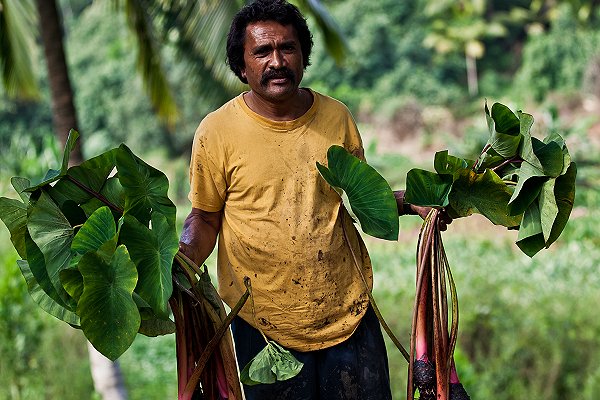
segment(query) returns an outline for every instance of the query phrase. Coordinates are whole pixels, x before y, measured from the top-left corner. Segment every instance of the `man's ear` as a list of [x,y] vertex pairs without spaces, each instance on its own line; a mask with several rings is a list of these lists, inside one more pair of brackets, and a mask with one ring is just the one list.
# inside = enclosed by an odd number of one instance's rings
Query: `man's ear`
[[245,68],[244,68],[240,70],[240,73],[243,79],[246,80],[247,80],[247,78]]

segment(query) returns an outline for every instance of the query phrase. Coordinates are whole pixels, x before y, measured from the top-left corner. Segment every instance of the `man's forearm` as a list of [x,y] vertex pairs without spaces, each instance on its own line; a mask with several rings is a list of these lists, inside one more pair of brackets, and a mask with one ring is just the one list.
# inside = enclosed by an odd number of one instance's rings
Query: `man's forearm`
[[180,240],[180,250],[199,266],[206,260],[213,250],[216,244],[216,240],[220,229],[221,221],[221,212],[212,213],[203,211],[198,209],[192,209],[192,211],[185,220]]

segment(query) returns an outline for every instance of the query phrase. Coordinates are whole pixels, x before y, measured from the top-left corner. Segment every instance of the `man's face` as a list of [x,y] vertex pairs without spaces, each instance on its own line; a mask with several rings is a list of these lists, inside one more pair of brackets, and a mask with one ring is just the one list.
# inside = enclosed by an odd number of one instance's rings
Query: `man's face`
[[296,31],[291,25],[282,25],[274,21],[260,21],[249,24],[246,28],[246,33],[244,49],[244,61],[245,65],[241,72],[243,77],[247,79],[249,85],[253,92],[269,102],[278,102],[288,99],[297,94],[297,90],[303,75],[303,57]]

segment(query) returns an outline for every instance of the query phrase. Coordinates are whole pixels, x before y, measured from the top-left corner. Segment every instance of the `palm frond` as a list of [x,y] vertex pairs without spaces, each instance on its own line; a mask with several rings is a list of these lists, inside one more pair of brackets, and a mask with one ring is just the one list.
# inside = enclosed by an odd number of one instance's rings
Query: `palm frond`
[[[142,78],[147,93],[153,106],[156,110],[157,114],[162,120],[166,121],[168,125],[172,125],[178,118],[178,109],[170,88],[165,72],[161,63],[161,56],[160,52],[161,46],[160,41],[157,37],[150,13],[151,8],[147,6],[146,1],[140,0],[124,0],[123,5],[127,22],[130,29],[134,35],[138,46],[137,61],[137,66]],[[120,2],[116,0],[115,4],[120,7]]]
[[342,64],[346,56],[348,50],[348,46],[341,30],[331,15],[319,0],[294,0],[293,2],[306,14],[310,15],[314,18],[318,28],[322,32],[327,52],[331,55],[337,64]]
[[197,72],[209,71],[213,78],[219,82],[229,92],[239,91],[242,86],[235,75],[231,72],[225,62],[225,53],[227,35],[231,21],[240,7],[239,1],[233,0],[204,0],[206,1],[181,2],[182,8],[178,16],[178,24],[180,28],[180,34],[177,46],[187,51],[186,56],[192,62],[191,69]]
[[17,97],[27,99],[36,99],[39,94],[32,62],[32,52],[35,41],[34,36],[37,31],[37,20],[34,6],[32,0],[0,0],[0,75],[7,94],[11,97]]

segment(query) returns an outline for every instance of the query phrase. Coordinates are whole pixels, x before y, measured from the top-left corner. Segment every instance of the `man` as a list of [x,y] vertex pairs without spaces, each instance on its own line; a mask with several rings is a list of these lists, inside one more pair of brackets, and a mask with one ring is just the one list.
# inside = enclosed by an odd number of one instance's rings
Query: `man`
[[[218,240],[218,284],[220,296],[232,307],[245,291],[243,280],[246,275],[252,280],[254,307],[247,303],[232,325],[239,367],[243,368],[265,345],[261,332],[291,351],[304,365],[299,375],[283,382],[245,387],[246,399],[391,399],[387,358],[380,327],[369,302],[368,293],[372,288],[372,270],[367,250],[336,192],[319,176],[315,162],[326,164],[326,152],[331,145],[341,145],[359,157],[363,154],[362,142],[354,120],[345,106],[336,100],[299,86],[308,63],[313,40],[304,19],[294,6],[279,0],[259,0],[242,8],[233,20],[228,38],[227,55],[230,68],[250,89],[207,116],[198,127],[194,141],[190,169],[192,210],[185,222],[180,249],[199,265],[208,257]],[[402,204],[402,192],[397,192],[400,214],[426,214],[428,209]]]

